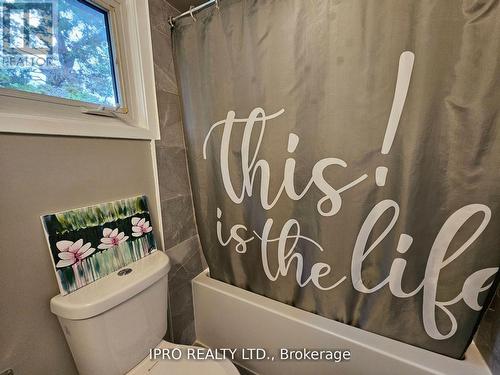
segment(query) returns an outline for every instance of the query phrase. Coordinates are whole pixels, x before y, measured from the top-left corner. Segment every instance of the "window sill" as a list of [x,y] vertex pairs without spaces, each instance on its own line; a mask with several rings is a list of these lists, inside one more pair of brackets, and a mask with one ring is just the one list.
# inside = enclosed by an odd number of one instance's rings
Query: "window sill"
[[74,136],[117,138],[142,139],[159,139],[156,111],[152,111],[152,116],[135,116],[131,113],[117,117],[109,117],[82,113],[80,107],[71,106],[28,99],[17,98],[0,95],[0,132]]
[[[138,139],[144,139],[149,140],[158,139],[157,135],[152,131],[148,129],[140,128],[129,125],[118,119],[111,118],[93,119],[92,121],[77,119],[66,119],[46,117],[38,115],[22,115],[0,114],[1,131],[7,133],[19,133],[68,136],[95,137],[115,138]],[[82,123],[89,122],[82,127]]]

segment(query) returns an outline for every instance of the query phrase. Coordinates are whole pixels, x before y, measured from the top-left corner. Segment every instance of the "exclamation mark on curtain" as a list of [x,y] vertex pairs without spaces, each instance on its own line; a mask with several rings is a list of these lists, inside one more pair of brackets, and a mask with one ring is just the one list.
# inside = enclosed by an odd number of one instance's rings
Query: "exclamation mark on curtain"
[[[381,150],[381,153],[385,155],[389,153],[393,143],[407,95],[415,57],[414,53],[409,51],[404,51],[400,56],[396,86],[390,114]],[[388,168],[384,166],[380,166],[376,168],[375,179],[377,186],[385,186]]]

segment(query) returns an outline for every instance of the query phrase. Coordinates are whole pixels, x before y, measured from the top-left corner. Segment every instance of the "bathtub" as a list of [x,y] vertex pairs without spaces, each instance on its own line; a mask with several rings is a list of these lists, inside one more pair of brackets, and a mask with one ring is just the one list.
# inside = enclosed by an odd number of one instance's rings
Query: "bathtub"
[[[392,374],[416,375],[431,374],[470,375],[492,375],[474,343],[470,345],[463,360],[457,360],[387,338],[316,315],[210,278],[207,269],[192,280],[196,336],[198,345],[214,348],[238,348],[234,362],[256,374],[265,375],[300,374],[336,374],[349,375],[370,373],[383,375]],[[351,359],[337,362],[333,360],[279,360],[281,348],[296,349],[326,349],[349,350]],[[266,360],[245,359],[251,355],[261,354],[266,350]],[[244,350],[244,348],[259,348],[264,350]],[[285,349],[286,356],[291,354]]]

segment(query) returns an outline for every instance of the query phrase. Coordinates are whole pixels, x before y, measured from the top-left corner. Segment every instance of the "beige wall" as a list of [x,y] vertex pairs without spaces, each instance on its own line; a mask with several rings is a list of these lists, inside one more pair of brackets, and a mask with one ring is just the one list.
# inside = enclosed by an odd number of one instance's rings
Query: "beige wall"
[[149,141],[0,134],[0,362],[0,373],[7,368],[13,368],[16,375],[71,375],[76,373],[72,358],[56,318],[49,312],[49,298],[59,293],[39,217],[42,214],[142,194],[148,195],[153,219],[158,223],[155,196],[155,191]]

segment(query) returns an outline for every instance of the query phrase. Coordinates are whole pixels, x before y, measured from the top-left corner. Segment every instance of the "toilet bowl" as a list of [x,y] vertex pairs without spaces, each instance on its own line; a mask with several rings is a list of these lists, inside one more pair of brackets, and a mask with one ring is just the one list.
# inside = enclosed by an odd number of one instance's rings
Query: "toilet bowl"
[[[170,375],[174,374],[193,375],[201,374],[212,375],[235,375],[239,374],[235,366],[227,359],[220,360],[212,359],[205,360],[188,358],[186,354],[191,347],[167,342],[163,340],[167,327],[167,302],[169,259],[163,252],[157,251],[127,266],[127,272],[117,271],[67,295],[59,295],[52,298],[50,303],[51,311],[57,316],[71,351],[80,375],[122,375],[126,374],[139,375]],[[149,354],[156,348],[168,352],[175,348],[177,353],[182,352],[181,357],[176,359],[155,358]]]

